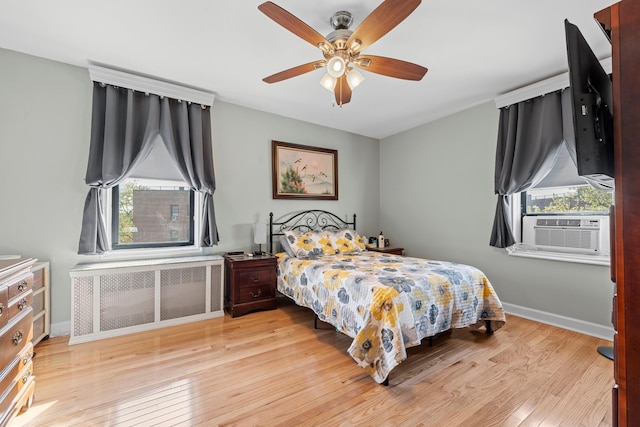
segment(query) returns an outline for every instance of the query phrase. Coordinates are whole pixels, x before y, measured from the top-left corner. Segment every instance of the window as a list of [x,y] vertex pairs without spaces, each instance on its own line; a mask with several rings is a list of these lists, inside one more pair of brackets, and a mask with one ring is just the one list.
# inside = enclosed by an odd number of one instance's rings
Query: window
[[568,214],[577,215],[607,215],[610,206],[613,202],[613,193],[593,187],[578,175],[576,167],[564,143],[560,149],[553,168],[544,179],[533,188],[521,193],[521,215],[553,214],[558,215]]
[[522,193],[522,215],[553,214],[559,215],[566,214],[591,215],[607,215],[611,204],[613,203],[613,194],[604,190],[597,189],[588,184],[576,185],[556,187],[535,188]]
[[562,145],[553,168],[545,178],[536,186],[513,196],[514,206],[513,215],[514,235],[520,237],[521,243],[510,249],[511,254],[526,256],[531,255],[538,257],[602,264],[608,263],[609,247],[609,209],[613,202],[613,192],[595,188],[580,177],[567,149]]
[[[165,181],[154,179],[131,178],[125,180],[112,190],[112,204],[111,224],[112,246],[114,250],[141,248],[151,248],[181,246],[194,246],[194,211],[195,197],[194,193],[184,182],[176,181]],[[186,214],[178,215],[179,211]]]

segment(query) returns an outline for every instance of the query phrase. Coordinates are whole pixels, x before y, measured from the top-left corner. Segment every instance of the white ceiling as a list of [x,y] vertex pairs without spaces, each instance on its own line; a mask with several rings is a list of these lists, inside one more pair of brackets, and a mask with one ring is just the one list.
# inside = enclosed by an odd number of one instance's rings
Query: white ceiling
[[[566,71],[567,67],[563,20],[567,18],[579,27],[599,59],[610,55],[610,45],[593,19],[593,14],[615,2],[611,0],[426,0],[403,22],[377,42],[363,51],[368,54],[392,57],[425,66],[430,70],[420,82],[401,80],[364,72],[365,80],[353,93],[352,101],[341,108],[332,105],[332,94],[318,85],[324,71],[319,70],[274,84],[265,84],[262,78],[285,69],[322,58],[321,52],[268,18],[256,8],[263,0],[102,0],[0,0],[0,47],[84,67],[96,64],[137,73],[214,92],[219,100],[380,139],[492,99],[498,95]],[[347,10],[354,15],[353,30],[382,0],[274,0],[282,7],[325,36],[332,31],[328,18],[337,10]]]

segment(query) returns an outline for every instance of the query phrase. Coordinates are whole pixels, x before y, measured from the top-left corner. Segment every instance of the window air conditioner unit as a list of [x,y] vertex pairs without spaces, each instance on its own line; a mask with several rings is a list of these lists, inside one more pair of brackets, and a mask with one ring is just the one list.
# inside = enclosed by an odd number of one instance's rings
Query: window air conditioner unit
[[590,254],[603,256],[610,254],[609,237],[609,216],[554,216],[538,215],[536,216],[524,216],[523,221],[523,244],[540,250]]

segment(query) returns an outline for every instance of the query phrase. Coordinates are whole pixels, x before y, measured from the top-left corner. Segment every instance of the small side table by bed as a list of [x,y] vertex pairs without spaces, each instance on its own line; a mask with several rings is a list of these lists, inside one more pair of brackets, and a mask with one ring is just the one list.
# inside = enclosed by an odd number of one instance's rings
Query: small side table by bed
[[240,316],[255,310],[277,309],[276,294],[276,280],[277,258],[270,254],[250,256],[243,254],[228,254],[224,255],[225,263],[225,308],[232,317]]
[[396,247],[386,247],[382,248],[374,247],[367,247],[367,250],[372,251],[402,256],[403,254],[404,248]]

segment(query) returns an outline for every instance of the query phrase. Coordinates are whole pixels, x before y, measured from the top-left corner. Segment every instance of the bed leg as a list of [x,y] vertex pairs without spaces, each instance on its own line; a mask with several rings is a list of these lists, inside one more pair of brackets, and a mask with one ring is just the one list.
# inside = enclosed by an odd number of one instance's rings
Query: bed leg
[[389,385],[389,376],[387,376],[383,382],[380,384],[386,387],[390,386]]
[[314,314],[314,329],[318,329],[317,322],[318,318],[316,314]]
[[433,347],[433,337],[428,337],[429,343],[429,347]]
[[486,332],[487,335],[492,335],[493,333],[491,322],[491,320],[485,320]]

